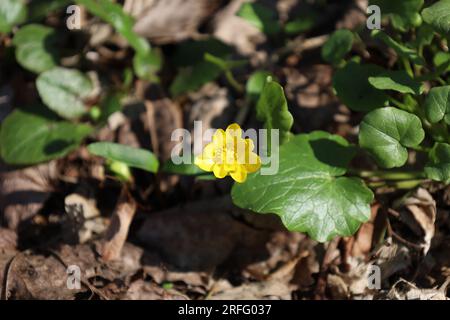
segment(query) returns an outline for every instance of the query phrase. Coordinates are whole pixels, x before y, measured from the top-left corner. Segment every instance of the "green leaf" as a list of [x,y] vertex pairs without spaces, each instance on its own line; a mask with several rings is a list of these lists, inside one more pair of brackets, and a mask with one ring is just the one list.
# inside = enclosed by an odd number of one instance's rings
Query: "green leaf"
[[388,96],[382,91],[375,88],[368,82],[368,77],[375,76],[383,72],[383,69],[374,65],[361,65],[353,61],[351,61],[343,68],[337,71],[333,79],[333,85],[337,95],[341,101],[351,109],[355,111],[370,111],[377,108],[383,107],[388,102]]
[[450,185],[450,145],[445,143],[436,143],[429,153],[429,161],[425,167],[425,173],[427,177],[434,180],[443,182]]
[[31,72],[40,73],[52,68],[57,64],[56,33],[54,29],[42,25],[34,24],[23,26],[15,35],[12,43],[16,46],[16,58],[20,65]]
[[322,48],[321,53],[324,60],[331,64],[335,65],[339,64],[346,55],[348,53],[351,51],[353,44],[354,37],[351,31],[346,29],[342,29],[334,32],[327,41]]
[[424,106],[427,118],[431,123],[436,123],[444,119],[447,124],[450,124],[450,86],[443,86],[439,87],[435,87],[431,89],[425,101]]
[[293,118],[288,109],[287,101],[286,100],[283,89],[279,84],[269,78],[266,83],[257,104],[256,111],[257,120],[264,122],[264,127],[269,130],[269,136],[271,129],[279,129],[280,144],[282,144],[288,140],[290,136],[290,131],[293,124]]
[[396,91],[402,93],[408,93],[412,94],[419,95],[423,93],[424,89],[423,83],[419,81],[413,79],[408,75],[406,71],[390,71],[390,70],[376,76],[369,77],[369,83],[376,88],[382,90],[391,90]]
[[73,69],[69,69],[58,67],[56,67],[43,73],[38,77],[36,83],[39,94],[44,103],[52,110],[62,117],[68,119],[75,119],[81,116],[88,110],[84,103],[84,99],[90,95],[93,89],[92,83],[84,74],[77,70]]
[[421,143],[425,135],[420,119],[416,116],[408,112],[391,107],[387,107],[372,111],[365,116],[361,122],[359,136],[359,142],[360,146],[368,150],[380,166],[386,168],[400,167],[406,163],[408,156],[407,147],[416,147]]
[[445,36],[450,35],[450,0],[441,0],[426,8],[422,12],[422,16],[424,21],[432,26],[438,32]]
[[247,81],[246,86],[246,92],[247,96],[250,100],[252,103],[256,103],[258,100],[265,85],[268,78],[269,77],[273,77],[271,73],[267,71],[255,71],[249,78]]
[[300,34],[300,33],[308,31],[318,24],[320,17],[320,13],[315,9],[311,6],[307,6],[302,8],[302,10],[289,21],[284,25],[284,31],[286,34],[291,36]]
[[171,174],[186,175],[208,175],[210,174],[200,169],[199,167],[192,163],[190,164],[180,163],[182,164],[175,164],[170,158],[168,161],[164,163],[162,170],[163,172]]
[[50,114],[44,106],[34,106],[33,109],[27,110],[18,109],[11,113],[3,122],[0,133],[0,149],[2,159],[7,163],[15,165],[30,165],[39,163],[62,157],[77,147],[83,139],[92,132],[92,127],[87,125],[79,124],[73,124],[69,122],[59,120],[54,114]]
[[274,11],[258,3],[253,3],[245,2],[238,11],[237,15],[241,17],[263,32],[268,35],[275,35],[281,31],[281,28],[276,15],[275,16]]
[[150,46],[146,40],[138,35],[133,31],[134,19],[123,11],[122,6],[113,2],[110,0],[76,0],[76,3],[84,6],[91,13],[99,17],[103,20],[112,25],[115,29],[118,32],[125,38],[130,45],[140,56],[144,56],[150,52]]
[[27,9],[25,5],[25,0],[2,0],[0,3],[0,33],[7,33],[11,31],[12,27],[16,25],[25,21],[27,13]]
[[390,16],[395,27],[400,30],[405,31],[409,28],[417,26],[417,18],[419,12],[423,5],[424,1],[422,0],[371,0],[369,5],[376,5],[380,7],[382,14]]
[[444,65],[445,69],[444,71],[443,69],[443,73],[449,72],[450,70],[450,53],[440,51],[438,52],[437,52],[433,58],[433,63],[436,68],[442,68]]
[[89,152],[95,155],[100,156],[112,161],[116,161],[124,163],[130,167],[136,168],[155,173],[158,171],[159,162],[155,155],[151,152],[147,150],[128,146],[120,144],[108,142],[99,142],[95,143],[91,143],[88,147]]
[[372,37],[382,40],[385,44],[393,49],[397,53],[399,57],[403,58],[417,65],[423,66],[426,64],[424,59],[420,56],[416,50],[400,43],[392,38],[382,31],[378,30],[374,30],[372,33]]
[[172,58],[172,62],[179,67],[178,72],[170,87],[170,91],[171,95],[176,96],[183,94],[190,91],[195,91],[205,84],[214,80],[222,74],[222,68],[214,63],[205,60],[205,54],[209,53],[215,57],[225,60],[231,52],[231,48],[220,41],[213,38],[208,39],[199,41],[189,41],[179,45],[175,53]]
[[175,78],[170,87],[170,92],[172,96],[177,96],[191,91],[195,91],[202,87],[205,84],[214,80],[219,77],[222,72],[220,68],[213,64],[209,62],[204,61],[204,62],[199,63],[194,66],[181,68]]
[[258,173],[249,175],[245,183],[234,185],[232,191],[233,202],[240,207],[264,214],[273,213],[280,216],[285,226],[291,231],[307,232],[313,239],[323,242],[329,240],[338,235],[349,236],[356,232],[362,222],[368,221],[370,214],[370,204],[373,199],[373,194],[364,184],[362,180],[355,178],[342,177],[346,172],[348,164],[356,152],[344,138],[324,132],[314,132],[295,136],[288,142],[280,147],[279,154],[279,169],[277,175],[262,175]]

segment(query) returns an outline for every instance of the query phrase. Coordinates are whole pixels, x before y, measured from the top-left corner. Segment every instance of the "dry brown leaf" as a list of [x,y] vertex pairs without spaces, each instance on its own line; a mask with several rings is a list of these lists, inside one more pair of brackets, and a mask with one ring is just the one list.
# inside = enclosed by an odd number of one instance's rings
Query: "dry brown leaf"
[[198,28],[206,19],[211,18],[212,13],[221,5],[222,0],[155,0],[148,4],[142,5],[138,1],[134,1],[141,11],[133,7],[133,4],[129,4],[125,7],[136,16],[136,22],[133,30],[140,35],[149,39],[152,43],[159,44],[164,44],[178,42],[191,37],[197,34]]
[[286,282],[275,280],[267,281],[247,284],[229,289],[228,290],[211,295],[210,299],[213,300],[291,300],[291,292],[293,291],[293,287]]
[[41,208],[50,195],[53,190],[52,182],[55,178],[57,173],[56,162],[53,161],[48,163],[22,169],[15,169],[0,163],[0,212],[3,212],[3,218],[8,228],[12,229],[16,229],[22,221],[32,218]]
[[107,232],[106,239],[107,240],[102,249],[102,258],[106,261],[116,260],[120,258],[121,252],[127,238],[130,225],[135,213],[137,204],[127,191],[126,187],[124,187],[120,196],[111,220],[111,222]]
[[414,232],[419,236],[423,238],[421,246],[423,247],[423,255],[426,255],[429,249],[430,249],[431,241],[435,233],[436,209],[436,203],[430,193],[425,188],[418,188],[418,189],[402,198],[394,203],[394,208],[401,214],[401,218],[411,229]]
[[1,228],[0,229],[0,249],[3,250],[15,250],[17,246],[17,235],[15,231],[9,229]]
[[418,288],[415,284],[409,282],[403,279],[396,282],[389,292],[387,294],[385,298],[395,300],[449,300],[446,296],[446,292],[450,279],[447,280],[440,288],[426,289],[422,289]]

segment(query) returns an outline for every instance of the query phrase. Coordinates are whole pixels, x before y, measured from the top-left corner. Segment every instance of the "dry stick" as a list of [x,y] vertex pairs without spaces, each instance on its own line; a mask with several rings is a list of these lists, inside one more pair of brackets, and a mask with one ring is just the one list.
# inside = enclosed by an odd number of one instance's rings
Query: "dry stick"
[[115,260],[120,257],[123,246],[127,238],[129,227],[136,211],[136,202],[129,193],[127,188],[125,185],[123,188],[111,220],[111,223],[107,231],[106,237],[107,241],[102,248],[102,260],[107,261]]
[[330,265],[333,251],[336,249],[341,239],[341,237],[337,237],[330,241],[330,242],[327,248],[320,267],[320,271],[315,290],[314,295],[315,295],[315,299],[318,300],[322,299],[325,294],[326,284],[326,274]]

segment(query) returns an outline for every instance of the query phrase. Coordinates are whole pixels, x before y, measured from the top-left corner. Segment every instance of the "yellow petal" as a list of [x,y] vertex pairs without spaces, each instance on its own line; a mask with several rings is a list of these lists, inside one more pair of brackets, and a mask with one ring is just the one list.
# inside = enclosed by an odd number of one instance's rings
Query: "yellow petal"
[[246,171],[244,166],[240,165],[238,166],[237,166],[236,170],[231,172],[230,173],[231,176],[236,182],[241,183],[245,181],[247,177],[247,171]]
[[213,144],[217,147],[222,147],[225,145],[226,139],[225,131],[222,129],[218,129],[214,134],[212,138],[212,140]]
[[215,177],[220,178],[224,178],[228,173],[225,169],[223,165],[217,164],[215,164],[213,168],[213,172],[215,176]]
[[261,165],[261,161],[259,156],[255,153],[254,152],[250,152],[248,162],[245,163],[245,169],[250,173],[256,172],[256,171],[260,169]]
[[229,136],[227,135],[234,137],[241,137],[242,135],[242,130],[240,126],[236,123],[232,123],[234,124],[229,125],[226,130],[226,135]]
[[211,172],[213,169],[214,164],[215,164],[213,160],[209,158],[205,158],[201,156],[197,156],[194,161],[194,164],[198,166],[201,169],[208,172]]
[[254,149],[254,143],[252,139],[248,138],[246,139],[245,140],[246,146],[246,150],[248,150],[248,152],[251,151],[255,150]]
[[203,158],[209,158],[213,159],[215,155],[215,148],[216,150],[214,143],[208,143],[203,150],[202,155]]

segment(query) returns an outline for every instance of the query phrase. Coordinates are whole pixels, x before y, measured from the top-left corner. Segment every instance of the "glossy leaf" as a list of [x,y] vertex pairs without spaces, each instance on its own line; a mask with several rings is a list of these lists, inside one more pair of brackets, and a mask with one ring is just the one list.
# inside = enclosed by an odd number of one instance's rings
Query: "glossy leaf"
[[0,149],[2,159],[7,163],[17,165],[30,165],[35,164],[64,156],[71,151],[78,147],[79,143],[88,135],[93,131],[91,126],[80,124],[75,124],[68,122],[59,120],[54,114],[50,114],[44,106],[36,106],[27,110],[17,109],[6,118],[2,124],[0,135]]
[[16,58],[19,64],[28,70],[37,73],[41,73],[54,67],[57,63],[58,58],[56,46],[56,34],[54,29],[42,25],[34,24],[23,26],[15,35],[12,43],[16,46]]
[[264,127],[269,130],[274,129],[279,129],[279,135],[281,144],[287,141],[290,135],[290,130],[293,124],[293,118],[288,109],[287,101],[286,100],[283,89],[279,84],[269,78],[266,83],[259,98],[256,109],[256,115],[258,119],[264,123]]
[[246,92],[247,96],[253,103],[257,102],[265,85],[268,78],[269,77],[273,77],[271,73],[267,71],[256,71],[251,75],[247,81],[246,86]]
[[323,59],[329,63],[336,65],[341,62],[344,57],[351,51],[353,44],[354,37],[352,32],[346,29],[342,29],[334,32],[327,41],[322,48],[321,52]]
[[383,107],[388,102],[388,96],[384,92],[373,87],[368,81],[369,77],[378,75],[383,72],[383,69],[374,65],[361,65],[355,62],[351,61],[343,68],[337,71],[333,79],[333,85],[337,95],[341,101],[351,109],[355,111],[370,111],[374,109]]
[[432,149],[429,154],[429,161],[425,167],[425,172],[428,178],[446,183],[446,184],[450,184],[450,145],[445,143],[436,143]]
[[391,90],[396,91],[402,93],[408,93],[418,95],[422,94],[424,90],[423,84],[419,81],[412,79],[406,72],[402,70],[403,71],[386,71],[376,76],[369,77],[369,83],[376,88],[382,90]]
[[7,33],[11,31],[12,27],[17,24],[22,23],[26,19],[27,11],[26,5],[24,0],[2,0],[0,3],[0,33]]
[[313,239],[323,242],[331,239],[336,236],[350,236],[358,229],[361,223],[367,221],[370,215],[370,204],[373,198],[373,194],[360,179],[344,177],[348,163],[353,157],[355,153],[353,148],[341,137],[322,132],[314,132],[310,134],[302,134],[294,137],[288,142],[280,147],[279,154],[279,169],[276,175],[262,175],[258,173],[250,175],[245,183],[233,185],[232,197],[235,204],[240,207],[264,214],[271,213],[279,215],[285,226],[291,231],[307,232]]
[[424,21],[429,24],[432,25],[435,30],[439,32],[443,35],[450,35],[450,0],[441,0],[426,8],[422,12],[422,16]]
[[406,163],[408,156],[407,147],[416,147],[421,143],[425,135],[420,119],[416,116],[408,112],[391,107],[388,107],[375,110],[366,115],[360,125],[359,140],[359,144],[369,152],[380,166],[386,168],[400,167]]
[[253,3],[245,2],[238,11],[237,15],[243,18],[250,23],[260,30],[269,35],[274,35],[280,32],[281,28],[277,18],[274,11],[258,3]]
[[58,67],[56,67],[41,74],[36,81],[37,88],[43,102],[52,110],[62,117],[68,119],[75,119],[84,114],[88,110],[83,100],[91,94],[93,87],[91,81],[84,74],[77,70]]
[[424,106],[427,118],[431,123],[436,123],[444,119],[447,124],[450,124],[450,86],[443,86],[439,87],[435,87],[431,89],[425,101]]
[[155,155],[151,152],[144,149],[131,147],[126,145],[108,142],[96,142],[98,143],[93,143],[88,146],[89,152],[95,155],[103,157],[112,161],[117,161],[125,164],[131,167],[140,169],[154,173],[158,171],[159,162]]

